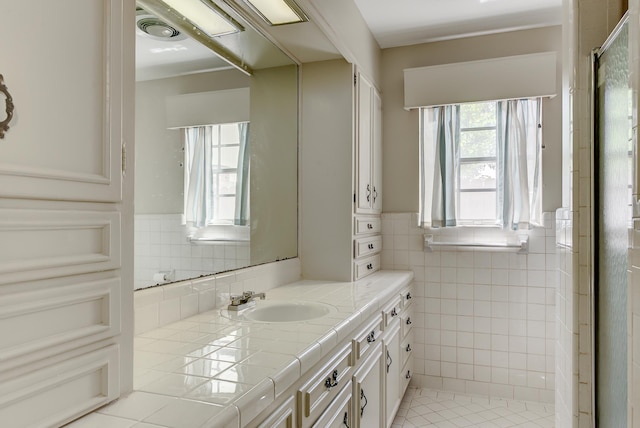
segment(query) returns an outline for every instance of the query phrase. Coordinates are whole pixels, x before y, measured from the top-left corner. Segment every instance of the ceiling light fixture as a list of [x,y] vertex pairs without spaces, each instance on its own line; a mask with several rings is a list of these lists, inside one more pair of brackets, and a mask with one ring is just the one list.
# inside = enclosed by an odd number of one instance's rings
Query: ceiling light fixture
[[244,27],[211,0],[136,0],[140,6],[154,15],[167,22],[211,50],[228,63],[247,75],[251,75],[253,71],[242,59],[219,41],[220,36],[236,33],[244,31]]
[[210,37],[215,37],[238,32],[243,30],[242,26],[222,10],[216,5],[210,1],[203,2],[199,0],[162,0],[165,4],[173,9],[191,22]]
[[308,21],[308,18],[298,5],[292,0],[243,0],[270,25],[273,26],[304,22]]

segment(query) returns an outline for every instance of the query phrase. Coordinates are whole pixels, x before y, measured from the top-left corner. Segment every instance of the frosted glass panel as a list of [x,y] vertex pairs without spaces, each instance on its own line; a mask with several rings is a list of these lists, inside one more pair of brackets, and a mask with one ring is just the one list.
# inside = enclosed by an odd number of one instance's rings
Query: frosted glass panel
[[597,194],[596,203],[596,334],[596,415],[599,427],[625,427],[627,423],[627,267],[628,229],[631,220],[629,207],[630,203],[629,141],[630,117],[631,112],[628,61],[628,31],[626,23],[597,62],[597,83],[596,96],[598,105],[596,171]]

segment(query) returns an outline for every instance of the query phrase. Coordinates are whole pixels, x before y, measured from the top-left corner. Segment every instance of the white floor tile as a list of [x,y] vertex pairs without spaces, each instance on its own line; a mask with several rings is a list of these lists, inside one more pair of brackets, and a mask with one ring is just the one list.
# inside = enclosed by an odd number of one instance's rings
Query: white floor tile
[[433,427],[446,428],[470,427],[477,428],[507,428],[516,427],[520,428],[537,427],[554,428],[554,411],[552,405],[465,394],[455,392],[410,388],[405,395],[399,411],[393,423],[393,428]]

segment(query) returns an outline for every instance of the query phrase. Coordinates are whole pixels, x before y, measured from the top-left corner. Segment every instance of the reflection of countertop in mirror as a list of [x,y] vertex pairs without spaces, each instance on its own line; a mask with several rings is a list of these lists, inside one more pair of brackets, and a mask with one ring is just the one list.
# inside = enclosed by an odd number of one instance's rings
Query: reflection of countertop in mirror
[[315,301],[333,306],[336,310],[323,317],[301,322],[283,323],[259,323],[234,320],[221,316],[221,310],[217,309],[141,334],[135,338],[134,365],[134,386],[136,391],[70,425],[74,428],[102,426],[147,428],[153,426],[184,428],[209,426],[232,427],[244,426],[271,404],[365,320],[382,309],[382,305],[409,284],[413,277],[412,272],[382,271],[357,282],[300,281],[267,291],[267,299]]

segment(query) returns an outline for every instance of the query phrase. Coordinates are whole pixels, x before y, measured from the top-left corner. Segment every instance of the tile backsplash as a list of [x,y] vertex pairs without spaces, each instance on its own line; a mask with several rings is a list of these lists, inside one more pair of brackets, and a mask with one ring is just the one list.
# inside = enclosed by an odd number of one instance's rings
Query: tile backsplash
[[174,283],[137,290],[134,295],[135,334],[139,334],[194,315],[213,309],[225,307],[229,302],[230,294],[240,294],[244,291],[264,292],[280,285],[296,281],[301,279],[300,259],[295,258],[287,260],[276,262]]
[[248,241],[230,240],[195,244],[188,241],[186,235],[185,226],[181,224],[181,214],[140,214],[135,216],[134,285],[135,290],[163,282],[155,279],[154,275],[161,273],[167,273],[172,281],[179,281],[216,272],[233,270],[249,266],[250,250]]
[[555,356],[555,303],[558,280],[556,253],[555,213],[544,213],[544,226],[523,232],[529,236],[529,252],[519,255],[516,251],[454,247],[439,247],[430,252],[424,252],[424,234],[431,234],[443,241],[456,240],[478,240],[482,237],[504,239],[505,231],[485,228],[418,229],[416,213],[391,213],[382,215],[383,231],[382,269],[409,269],[415,273],[416,313],[415,382],[417,386],[535,401],[554,402]]

